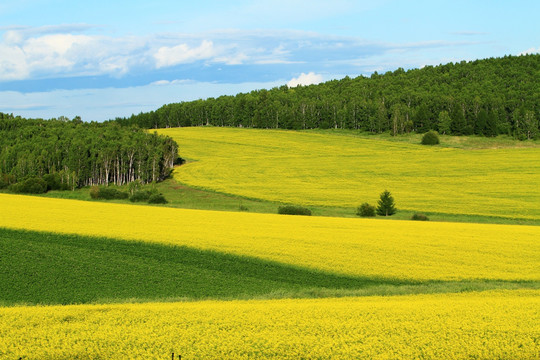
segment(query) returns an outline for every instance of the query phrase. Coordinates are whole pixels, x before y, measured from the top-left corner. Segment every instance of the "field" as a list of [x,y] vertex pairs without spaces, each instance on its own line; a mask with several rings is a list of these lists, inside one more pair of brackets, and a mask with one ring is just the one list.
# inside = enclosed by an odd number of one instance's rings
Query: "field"
[[[391,190],[402,213],[421,211],[456,219],[496,219],[518,223],[525,219],[535,225],[540,219],[539,198],[539,147],[491,147],[489,140],[469,144],[450,139],[440,148],[425,148],[415,144],[411,137],[399,139],[369,138],[345,133],[266,131],[204,128],[163,130],[175,135],[188,162],[175,170],[175,179],[158,185],[173,201],[165,206],[133,205],[124,201],[83,201],[88,190],[49,194],[53,197],[0,194],[0,359],[171,359],[172,352],[184,359],[214,358],[353,359],[532,359],[540,357],[540,226],[505,224],[394,220],[339,217],[365,200],[373,203],[384,188]],[[333,217],[271,215],[282,201],[313,206],[315,214],[329,212]],[[241,204],[247,204],[251,211],[238,211]]]
[[487,148],[489,141],[476,143],[480,148],[459,148],[460,142],[448,141],[449,146],[427,147],[406,142],[371,139],[332,133],[223,128],[177,128],[159,130],[159,133],[171,136],[178,142],[182,156],[192,161],[176,170],[174,176],[180,183],[226,193],[279,202],[332,207],[355,207],[364,202],[375,204],[379,194],[386,189],[390,190],[396,199],[397,207],[403,210],[433,213],[476,215],[520,219],[540,219],[540,193],[537,188],[540,183],[540,147],[510,147],[504,142],[501,149],[494,143],[495,148]]
[[537,265],[540,260],[540,227],[532,226],[395,221],[387,222],[362,219],[287,216],[274,214],[255,214],[176,209],[164,207],[128,205],[0,194],[0,202],[5,213],[0,219],[0,227],[135,240],[168,245],[183,246],[247,256],[346,275],[378,277],[413,280],[451,280],[474,279],[511,280],[540,280],[540,270]]
[[265,358],[296,359],[301,358],[324,359],[534,359],[539,357],[540,316],[538,311],[540,300],[539,291],[497,291],[480,293],[305,300],[221,301],[207,301],[191,303],[164,303],[0,308],[0,356],[4,359],[76,359],[171,359],[171,353],[181,354],[183,359],[261,359]]

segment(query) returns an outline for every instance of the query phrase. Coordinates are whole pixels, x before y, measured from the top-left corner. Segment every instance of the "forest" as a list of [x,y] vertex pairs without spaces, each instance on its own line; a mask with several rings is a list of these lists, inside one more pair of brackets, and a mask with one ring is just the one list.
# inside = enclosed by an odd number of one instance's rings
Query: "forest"
[[32,178],[45,179],[48,183],[56,181],[58,188],[71,189],[82,186],[115,184],[120,185],[137,180],[143,183],[162,180],[169,175],[172,168],[178,160],[178,145],[169,137],[147,132],[137,127],[123,127],[113,123],[84,123],[78,116],[72,120],[65,118],[47,120],[39,119],[26,119],[10,114],[0,114],[0,188]]
[[362,76],[329,81],[322,84],[290,88],[285,85],[268,90],[257,90],[247,93],[165,105],[155,111],[110,120],[125,126],[137,125],[145,129],[207,125],[237,127],[297,129],[327,128],[354,129],[374,133],[389,132],[393,135],[412,132],[423,132],[435,130],[442,134],[494,136],[504,134],[523,140],[539,138],[540,98],[540,55],[535,55],[509,56],[426,67],[406,71],[402,68],[382,74],[374,73],[370,77]]

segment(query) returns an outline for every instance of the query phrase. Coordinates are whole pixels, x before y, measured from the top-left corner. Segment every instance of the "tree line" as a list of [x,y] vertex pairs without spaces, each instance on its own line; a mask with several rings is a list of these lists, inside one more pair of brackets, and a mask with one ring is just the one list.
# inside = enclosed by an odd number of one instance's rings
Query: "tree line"
[[178,159],[178,145],[169,137],[147,132],[137,127],[122,127],[114,123],[84,123],[77,117],[71,120],[65,118],[48,120],[38,119],[26,119],[10,114],[0,113],[0,184],[7,185],[33,177],[42,178],[52,174],[59,178],[64,187],[72,188],[91,185],[125,184],[137,180],[143,183],[159,181],[167,177]]
[[495,136],[501,134],[507,134],[519,139],[539,138],[540,100],[540,54],[533,55],[511,56],[425,67],[406,71],[402,68],[382,74],[374,73],[370,77],[362,76],[329,81],[322,84],[290,88],[285,86],[202,100],[169,104],[154,111],[111,120],[125,126],[137,125],[145,129],[205,125],[239,127],[298,129],[328,128],[355,129],[373,133],[389,132],[394,135],[411,132],[423,132],[435,130],[442,134]]

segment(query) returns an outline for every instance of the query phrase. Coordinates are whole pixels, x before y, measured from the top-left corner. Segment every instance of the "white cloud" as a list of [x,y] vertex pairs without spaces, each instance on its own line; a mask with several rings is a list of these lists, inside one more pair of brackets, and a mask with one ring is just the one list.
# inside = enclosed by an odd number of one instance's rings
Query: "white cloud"
[[25,78],[29,76],[29,70],[26,64],[26,56],[23,50],[19,47],[0,44],[0,80],[16,80]]
[[288,87],[295,87],[301,85],[305,86],[306,85],[317,84],[323,81],[323,77],[319,74],[315,74],[314,72],[310,72],[306,74],[302,73],[296,78],[291,79],[287,84]]
[[176,65],[184,63],[188,63],[199,60],[209,59],[216,55],[216,52],[212,41],[203,40],[199,47],[190,48],[187,44],[181,44],[171,47],[164,46],[158,49],[157,53],[153,54],[156,61],[156,67],[159,68]]
[[[203,61],[207,65],[256,65],[273,72],[274,79],[281,76],[273,65],[290,65],[289,72],[303,69],[298,64],[308,64],[313,71],[336,72],[330,68],[338,65],[344,69],[354,67],[358,59],[374,59],[391,55],[396,61],[404,56],[395,52],[417,52],[421,50],[449,47],[454,49],[473,43],[467,42],[432,41],[398,44],[371,43],[355,37],[321,35],[317,33],[293,30],[226,30],[195,34],[168,33],[143,36],[110,36],[79,33],[94,28],[89,25],[77,24],[34,28],[22,27],[0,28],[4,32],[0,41],[0,81],[8,81],[32,79],[46,79],[105,75],[118,78],[137,72],[150,73],[158,69]],[[303,74],[300,78],[291,80],[291,86],[322,81],[316,74]],[[267,73],[258,78],[270,79]],[[352,72],[361,72],[365,69],[359,69]]]
[[30,78],[48,78],[59,74],[65,76],[104,75],[102,74],[118,75],[125,74],[134,65],[146,60],[148,48],[146,39],[128,37],[122,38],[115,38],[99,36],[79,35],[59,33],[53,34],[46,33],[55,29],[48,28],[42,31],[45,35],[27,30],[11,30],[6,32],[0,42],[0,80],[22,80]]
[[536,48],[532,47],[520,53],[519,55],[536,54],[540,53],[540,47]]

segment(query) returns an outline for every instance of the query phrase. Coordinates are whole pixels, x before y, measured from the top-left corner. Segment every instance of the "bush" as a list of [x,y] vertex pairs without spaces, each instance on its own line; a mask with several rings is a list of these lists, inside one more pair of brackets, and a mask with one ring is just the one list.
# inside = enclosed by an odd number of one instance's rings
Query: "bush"
[[91,198],[94,199],[98,199],[99,197],[100,188],[97,186],[92,186],[89,193]]
[[128,194],[127,192],[123,192],[113,188],[93,186],[90,190],[90,196],[94,199],[103,199],[107,200],[120,199],[126,199],[128,198]]
[[136,191],[130,196],[129,200],[132,202],[139,202],[148,201],[150,198],[154,193],[154,192],[146,190],[138,190],[140,191]]
[[148,202],[150,204],[164,204],[168,203],[168,202],[162,194],[153,194],[149,197]]
[[130,195],[132,195],[136,192],[142,189],[143,185],[141,181],[141,180],[138,179],[128,183],[128,190]]
[[280,206],[278,209],[278,214],[293,215],[298,215],[311,216],[311,210],[307,208],[301,206],[293,205],[286,205],[284,206]]
[[436,145],[440,143],[438,133],[435,131],[431,130],[426,133],[423,136],[421,141],[422,145]]
[[38,177],[33,177],[27,179],[23,182],[10,185],[9,190],[16,193],[40,194],[47,192],[47,183],[42,179]]
[[424,221],[428,221],[429,219],[425,214],[419,213],[415,213],[411,218],[411,220]]
[[366,203],[364,203],[358,207],[356,215],[358,216],[365,217],[374,217],[375,215],[375,207]]
[[68,189],[67,184],[63,184],[62,181],[60,174],[56,173],[52,173],[54,174],[45,174],[42,179],[46,182],[47,186],[47,190],[66,190]]

